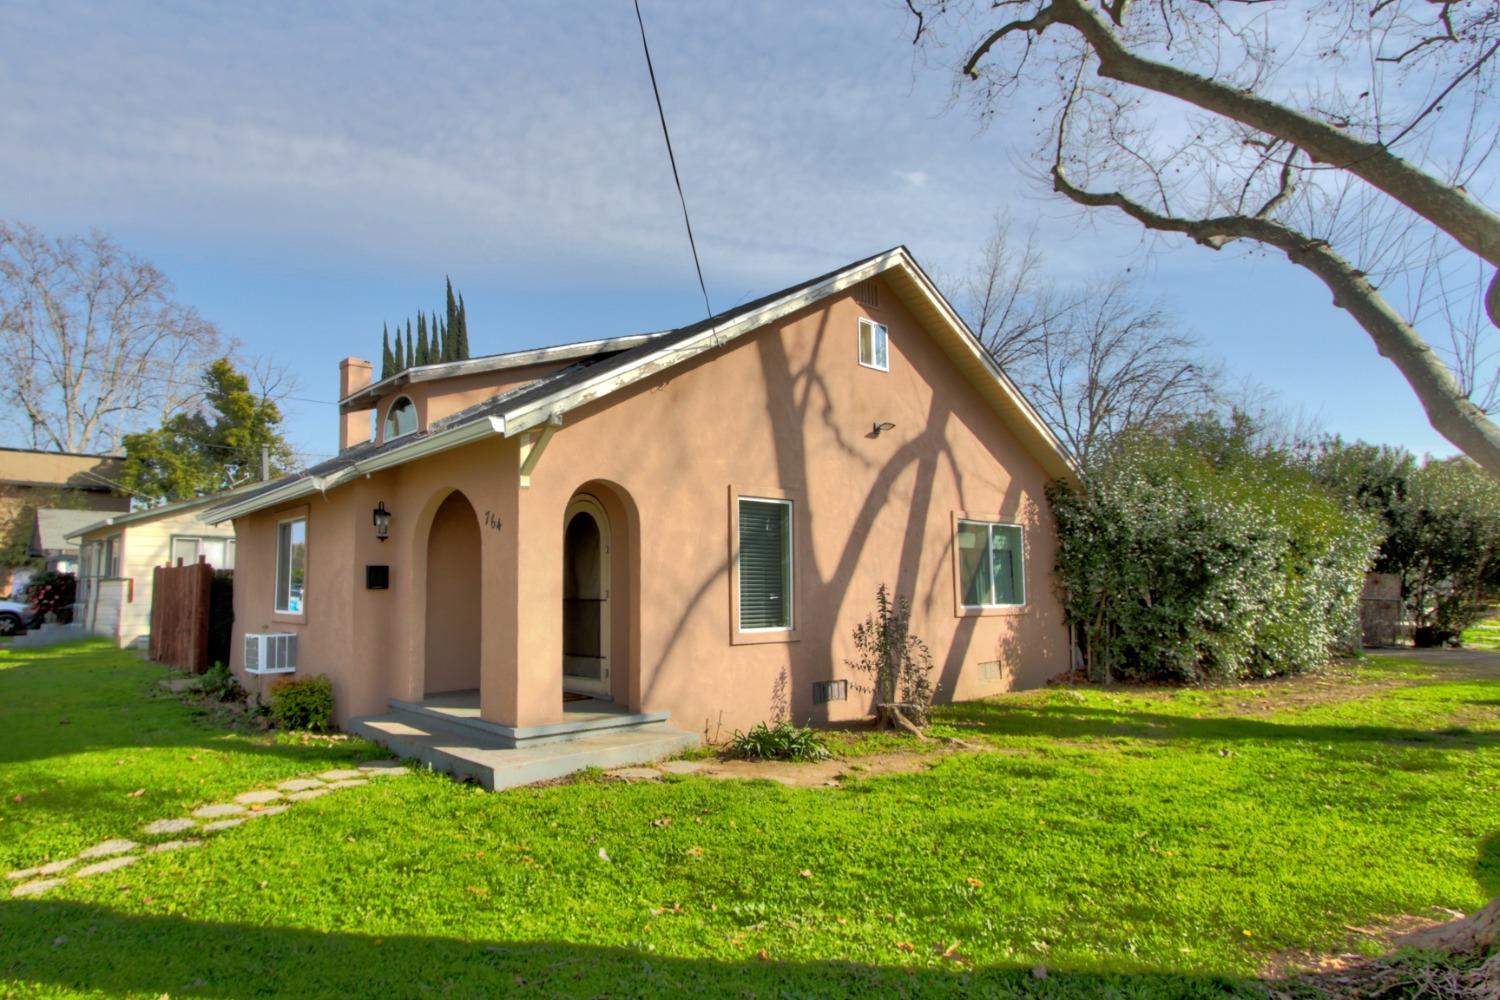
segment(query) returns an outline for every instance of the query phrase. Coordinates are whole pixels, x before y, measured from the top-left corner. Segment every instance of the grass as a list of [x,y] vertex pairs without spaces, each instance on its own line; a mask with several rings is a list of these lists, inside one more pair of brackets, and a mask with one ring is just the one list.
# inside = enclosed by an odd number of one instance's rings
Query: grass
[[1461,643],[1466,648],[1490,651],[1500,651],[1500,619],[1491,618],[1465,629],[1461,634]]
[[[1256,995],[1255,974],[1283,952],[1346,949],[1354,927],[1441,907],[1472,910],[1500,889],[1500,670],[1465,673],[1377,658],[1331,679],[1215,690],[1048,690],[942,709],[940,727],[992,752],[947,754],[924,772],[848,780],[837,790],[691,778],[625,785],[596,780],[488,795],[429,774],[369,784],[217,836],[199,851],[151,857],[124,871],[73,883],[44,898],[0,902],[0,988],[22,996],[434,996],[883,995],[1190,996]],[[111,695],[132,720],[159,711],[158,726],[222,744],[224,772],[290,762],[278,751],[336,753],[205,733],[184,707],[150,698],[140,676]],[[52,761],[48,775],[101,774],[138,727],[117,725],[85,747],[38,723],[31,756],[0,761],[0,787],[39,758]],[[56,718],[56,699],[83,699],[86,687],[117,683],[92,652],[55,655],[28,711]],[[191,787],[145,810],[94,818],[90,799],[55,804],[45,831],[89,825],[92,836],[126,833],[142,816],[170,815]],[[0,671],[0,707],[12,706],[16,665]],[[179,772],[163,766],[150,782],[181,788]]]

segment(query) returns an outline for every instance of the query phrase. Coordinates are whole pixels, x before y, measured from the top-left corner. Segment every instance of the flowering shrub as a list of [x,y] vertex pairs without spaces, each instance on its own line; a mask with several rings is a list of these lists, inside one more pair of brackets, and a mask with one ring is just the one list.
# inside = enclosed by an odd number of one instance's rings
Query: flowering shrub
[[49,615],[55,615],[58,622],[67,624],[72,621],[73,610],[76,599],[76,578],[74,574],[49,571],[34,575],[25,589],[25,599],[45,621]]
[[1307,475],[1276,455],[1241,451],[1215,456],[1199,447],[1152,437],[1118,442],[1090,473],[1087,491],[1055,486],[1050,494],[1060,536],[1056,575],[1069,621],[1075,628],[1092,677],[1191,681],[1207,677],[1271,676],[1315,669],[1354,632],[1362,581],[1380,535],[1373,518],[1337,503]]

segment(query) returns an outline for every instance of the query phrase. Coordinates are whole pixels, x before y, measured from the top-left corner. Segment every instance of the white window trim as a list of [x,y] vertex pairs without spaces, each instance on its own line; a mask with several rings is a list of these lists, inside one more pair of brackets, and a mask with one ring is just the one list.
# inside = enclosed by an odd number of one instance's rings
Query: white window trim
[[[382,442],[393,441],[417,433],[420,421],[415,402],[409,395],[401,394],[394,399],[386,409],[384,422],[382,428]],[[410,430],[395,434],[389,433],[391,425],[391,417],[393,412],[403,399],[411,406],[413,423]]]
[[[736,498],[736,532],[739,532],[741,505],[747,501],[780,505],[787,508],[787,563],[786,572],[789,588],[786,604],[788,625],[765,627],[737,627],[741,634],[789,633],[796,631],[795,597],[796,593],[795,546],[795,511],[793,499],[740,495]],[[738,621],[741,605],[742,577],[737,564],[735,577],[736,583],[736,618]],[[738,542],[736,538],[736,563],[741,558]]]
[[[957,528],[967,524],[981,526],[987,529],[987,553],[992,552],[992,530],[997,527],[1014,528],[1020,533],[1021,570],[1018,581],[1020,593],[1020,600],[1015,602],[980,604],[970,604],[963,601],[963,582],[960,575],[958,582],[959,605],[963,610],[1010,609],[1022,608],[1026,606],[1028,593],[1026,582],[1025,525],[1008,522],[981,520],[969,517],[958,517],[956,523],[953,543],[955,563],[959,563],[958,534]],[[961,575],[961,567],[957,570]]]
[[[857,359],[860,366],[879,371],[889,372],[889,333],[886,325],[861,317],[858,322],[858,335],[856,339],[856,347]],[[872,357],[870,362],[866,362],[862,356],[863,331],[868,325],[872,330]],[[885,341],[886,348],[885,352],[886,362],[883,366],[878,363],[879,352],[876,339],[877,335]]]
[[[277,523],[273,575],[273,614],[296,618],[306,618],[306,596],[305,579],[307,567],[307,548],[309,548],[308,519],[306,512],[279,519]],[[279,583],[281,550],[279,542],[282,525],[299,521],[304,524],[304,590],[302,608],[295,611],[280,605]],[[288,570],[288,598],[290,602],[291,577],[289,565]],[[287,557],[290,559],[290,550]]]

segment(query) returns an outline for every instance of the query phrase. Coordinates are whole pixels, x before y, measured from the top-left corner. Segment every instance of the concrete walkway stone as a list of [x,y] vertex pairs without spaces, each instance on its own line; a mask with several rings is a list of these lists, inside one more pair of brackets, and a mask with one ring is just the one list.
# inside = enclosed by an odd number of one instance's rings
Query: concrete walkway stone
[[215,832],[220,831],[241,825],[245,822],[245,817],[234,817],[218,820],[206,824],[201,828],[206,832]]
[[292,779],[281,783],[276,787],[283,792],[297,792],[324,787],[324,782],[316,779]]
[[14,888],[10,894],[14,897],[20,897],[37,895],[63,884],[67,880],[59,878],[41,879],[28,882]]
[[11,871],[6,874],[6,879],[12,881],[17,881],[29,879],[40,873],[39,866]]
[[275,815],[287,811],[291,806],[284,804],[270,806],[249,812],[245,818],[252,819]]
[[[354,787],[368,784],[368,779],[360,777],[332,781],[327,787],[331,789]],[[360,772],[353,772],[357,774]]]
[[111,839],[79,852],[78,859],[84,859],[101,858],[124,854],[135,849],[139,846],[136,842],[125,839]]
[[321,773],[317,777],[328,782],[335,782],[350,779],[362,778],[365,775],[360,770],[354,769],[336,769]]
[[192,818],[179,818],[177,819],[166,819],[154,821],[143,826],[143,832],[153,835],[157,835],[178,833],[195,828],[198,823]]
[[50,876],[58,874],[69,868],[76,863],[77,858],[67,858],[41,865],[37,869],[38,874],[46,876]]
[[664,773],[678,775],[696,773],[703,769],[704,763],[700,761],[684,760],[664,761],[657,765],[657,769]]
[[276,801],[282,798],[282,792],[272,789],[264,789],[246,792],[236,796],[234,801],[243,805],[263,804]]
[[391,766],[365,769],[366,777],[373,778],[403,776],[409,773],[409,769],[402,766]]
[[293,802],[305,801],[328,794],[331,789],[327,786],[321,784],[317,787],[294,792],[287,795],[287,800]]
[[182,839],[165,841],[146,848],[146,853],[151,854],[163,853],[188,848],[201,846],[204,841],[197,839]]
[[605,772],[606,777],[628,782],[651,781],[659,781],[661,777],[661,772],[652,767],[626,767]]
[[83,867],[72,873],[74,878],[82,878],[121,869],[140,860],[140,855],[121,855]]
[[245,806],[235,803],[220,803],[201,807],[193,811],[192,815],[199,818],[212,819],[243,814],[246,810]]

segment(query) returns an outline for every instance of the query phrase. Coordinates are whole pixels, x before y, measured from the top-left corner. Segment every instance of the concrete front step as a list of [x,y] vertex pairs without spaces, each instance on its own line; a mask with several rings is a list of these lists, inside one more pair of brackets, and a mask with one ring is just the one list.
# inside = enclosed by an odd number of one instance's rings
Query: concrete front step
[[410,723],[415,726],[438,725],[456,731],[469,731],[470,738],[483,740],[486,744],[504,747],[527,747],[549,742],[578,739],[581,735],[622,728],[635,728],[654,723],[664,723],[670,715],[666,711],[631,713],[617,710],[565,712],[564,722],[527,727],[514,727],[482,720],[478,717],[477,708],[462,710],[429,706],[421,703],[390,699],[391,716]]
[[349,728],[356,734],[385,746],[401,757],[417,759],[430,768],[474,780],[488,790],[498,790],[561,777],[592,767],[610,768],[649,763],[698,745],[699,736],[657,722],[584,733],[574,738],[521,747],[505,746],[473,729],[398,710],[385,716],[354,719]]

